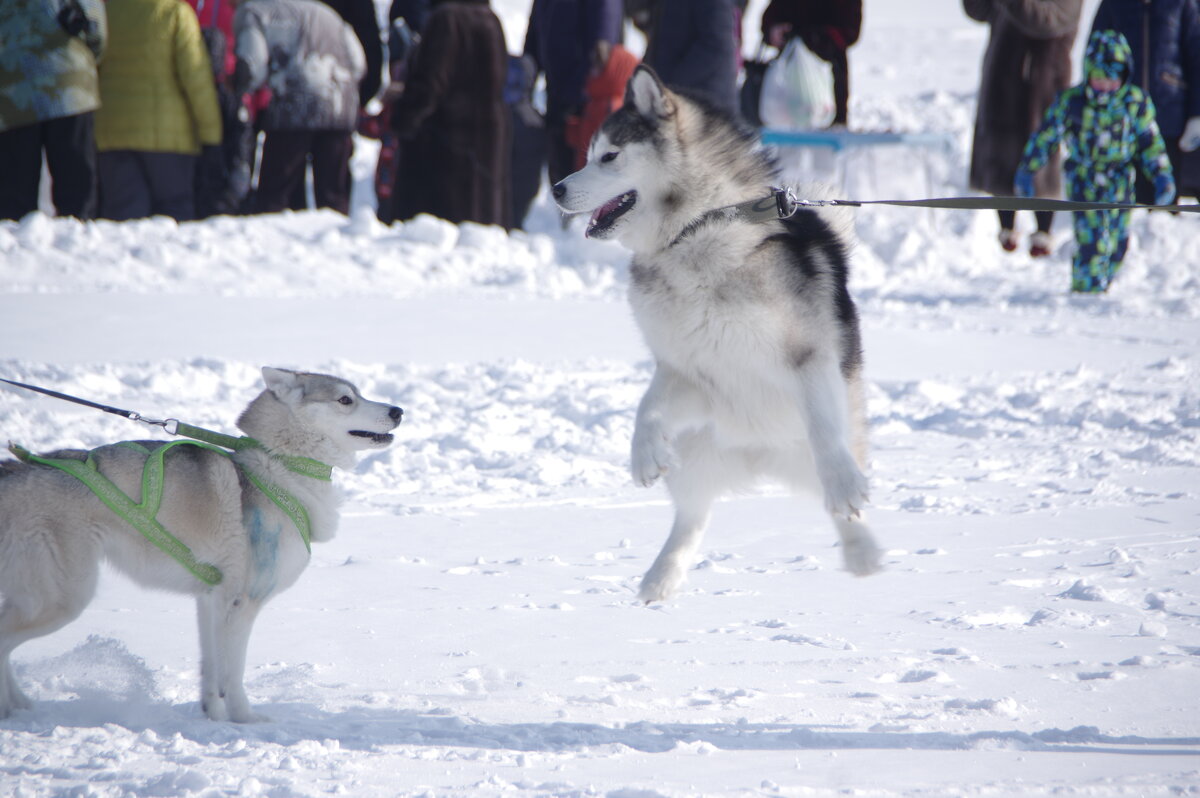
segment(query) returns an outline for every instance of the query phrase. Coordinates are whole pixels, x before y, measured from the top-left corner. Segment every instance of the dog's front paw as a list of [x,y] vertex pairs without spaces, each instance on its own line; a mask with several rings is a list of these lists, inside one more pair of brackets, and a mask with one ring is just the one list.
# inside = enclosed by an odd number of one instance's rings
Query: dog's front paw
[[676,465],[675,453],[664,431],[657,425],[639,425],[634,434],[631,449],[631,473],[635,484],[644,487],[649,487]]
[[857,576],[868,576],[882,570],[881,560],[882,552],[870,535],[866,534],[843,540],[843,559],[846,570]]
[[247,710],[236,712],[231,712],[229,720],[235,723],[243,724],[260,723],[264,723],[272,721],[270,717],[247,709]]
[[868,501],[868,480],[847,453],[835,466],[822,469],[820,475],[825,495],[825,505],[828,512],[834,516],[848,519],[858,517]]
[[657,602],[666,601],[675,596],[686,579],[684,568],[656,563],[644,576],[641,582],[638,595],[639,600],[646,604]]

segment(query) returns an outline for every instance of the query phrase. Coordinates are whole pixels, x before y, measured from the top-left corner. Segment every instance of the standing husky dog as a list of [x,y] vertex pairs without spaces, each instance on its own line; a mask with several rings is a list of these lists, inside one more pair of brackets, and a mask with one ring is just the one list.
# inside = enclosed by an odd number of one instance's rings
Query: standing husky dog
[[861,391],[861,346],[856,307],[848,294],[846,225],[807,209],[787,219],[750,220],[747,209],[770,197],[779,175],[770,159],[726,117],[665,88],[651,69],[639,67],[627,86],[624,106],[607,120],[591,142],[587,166],[554,186],[554,197],[564,212],[593,212],[587,236],[617,239],[632,250],[630,298],[635,317],[655,358],[656,371],[638,409],[632,445],[632,476],[643,487],[664,476],[677,513],[668,541],[641,582],[640,598],[647,602],[667,599],[678,590],[699,547],[714,498],[768,477],[796,487],[820,485],[841,539],[846,568],[862,576],[879,569],[879,551],[859,512],[867,498],[867,481],[860,468],[865,459],[866,436]]
[[[242,683],[249,634],[257,614],[268,599],[294,584],[310,558],[297,522],[250,479],[281,489],[292,512],[299,503],[307,512],[312,541],[330,541],[337,529],[339,496],[324,466],[353,467],[355,451],[388,447],[402,415],[400,408],[363,399],[352,384],[336,377],[263,368],[266,388],[242,413],[237,426],[257,442],[230,455],[193,445],[178,445],[166,453],[158,521],[190,550],[196,560],[219,568],[218,583],[210,587],[148,541],[74,476],[44,465],[0,464],[0,695],[0,719],[31,704],[18,687],[9,662],[10,653],[21,643],[53,632],[78,617],[93,597],[102,558],[144,586],[191,594],[197,596],[201,654],[201,708],[210,719],[249,722],[259,718],[251,710]],[[141,494],[148,451],[167,444],[144,440],[137,445],[119,444],[96,448],[89,456],[98,471],[136,502]],[[82,460],[87,452],[60,452],[59,458]]]

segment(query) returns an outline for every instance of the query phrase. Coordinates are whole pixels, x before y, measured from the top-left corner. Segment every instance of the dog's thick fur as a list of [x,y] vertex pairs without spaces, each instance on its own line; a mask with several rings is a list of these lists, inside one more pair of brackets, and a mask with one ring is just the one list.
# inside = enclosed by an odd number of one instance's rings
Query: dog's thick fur
[[[277,455],[308,457],[336,467],[352,467],[357,450],[386,448],[401,417],[400,408],[363,399],[353,385],[337,377],[264,368],[265,389],[242,413],[237,426],[264,447],[240,450],[232,458],[194,446],[178,446],[166,454],[160,522],[202,561],[219,567],[224,580],[210,588],[146,540],[74,477],[45,466],[3,463],[0,480],[0,719],[31,704],[17,685],[8,657],[23,642],[51,633],[78,617],[94,595],[102,559],[144,586],[197,596],[201,658],[201,707],[209,719],[242,722],[256,721],[242,685],[248,639],[254,619],[267,600],[294,584],[310,557],[295,525],[234,463],[291,493],[309,512],[313,541],[329,541],[337,530],[339,495],[333,483],[298,474],[286,468]],[[134,499],[139,501],[145,455],[128,447],[113,445],[94,450],[98,470]],[[62,452],[57,455],[82,458],[83,452]],[[163,442],[141,441],[150,449]]]
[[640,598],[647,602],[667,599],[678,590],[701,542],[714,499],[767,478],[821,490],[841,538],[845,567],[859,576],[878,570],[880,553],[860,513],[867,498],[865,422],[860,379],[862,358],[857,312],[847,288],[848,224],[831,213],[802,210],[787,221],[754,222],[712,210],[767,196],[779,177],[773,164],[748,134],[703,103],[666,89],[651,69],[640,66],[628,83],[624,107],[608,118],[591,143],[587,166],[554,186],[554,197],[566,213],[593,212],[587,235],[616,239],[632,250],[630,298],[635,316],[655,359],[656,371],[638,409],[631,453],[633,480],[647,486],[664,476],[677,513],[669,539],[641,583]]

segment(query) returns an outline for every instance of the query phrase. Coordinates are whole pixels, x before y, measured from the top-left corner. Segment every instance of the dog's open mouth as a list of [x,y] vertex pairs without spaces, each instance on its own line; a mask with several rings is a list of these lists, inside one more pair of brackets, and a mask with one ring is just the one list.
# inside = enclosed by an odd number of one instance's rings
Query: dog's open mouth
[[353,430],[348,433],[352,436],[365,438],[378,445],[388,445],[394,440],[394,436],[389,433],[380,433],[361,430]]
[[634,207],[637,201],[637,191],[629,191],[607,202],[594,211],[586,231],[586,236],[602,238],[609,232],[617,220]]

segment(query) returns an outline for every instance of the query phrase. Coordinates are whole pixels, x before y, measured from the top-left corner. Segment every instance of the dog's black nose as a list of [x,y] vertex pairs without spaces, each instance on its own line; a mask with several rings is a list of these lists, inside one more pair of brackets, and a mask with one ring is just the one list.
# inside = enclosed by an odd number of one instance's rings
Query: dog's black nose
[[559,182],[552,187],[552,194],[555,200],[561,200],[566,192],[566,188],[562,182]]
[[394,406],[389,409],[389,417],[398,423],[401,421],[403,415],[403,411],[400,407]]

